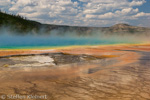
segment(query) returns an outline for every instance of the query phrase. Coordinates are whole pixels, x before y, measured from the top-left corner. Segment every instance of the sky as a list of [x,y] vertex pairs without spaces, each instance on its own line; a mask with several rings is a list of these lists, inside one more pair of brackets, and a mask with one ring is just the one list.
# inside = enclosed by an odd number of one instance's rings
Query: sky
[[31,20],[34,20],[42,23],[51,24],[63,25],[80,26],[85,26],[102,27],[111,26],[115,24],[122,23],[138,26],[150,27],[150,0],[0,0],[0,9],[9,13],[14,14],[18,14],[23,16]]

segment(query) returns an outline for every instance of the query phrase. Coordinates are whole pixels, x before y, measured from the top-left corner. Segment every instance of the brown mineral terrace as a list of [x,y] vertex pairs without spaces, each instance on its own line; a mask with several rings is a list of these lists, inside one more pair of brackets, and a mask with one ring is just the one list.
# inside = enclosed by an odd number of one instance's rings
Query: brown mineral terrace
[[[150,100],[150,44],[144,44],[140,45],[119,45],[97,46],[85,46],[71,47],[55,49],[25,50],[1,50],[0,53],[0,98],[4,96],[6,100],[9,99],[6,95],[11,95],[15,96],[17,94],[21,96],[34,95],[43,96],[41,95],[46,95],[48,100]],[[19,98],[14,99],[19,100]],[[35,100],[34,98],[30,100]]]

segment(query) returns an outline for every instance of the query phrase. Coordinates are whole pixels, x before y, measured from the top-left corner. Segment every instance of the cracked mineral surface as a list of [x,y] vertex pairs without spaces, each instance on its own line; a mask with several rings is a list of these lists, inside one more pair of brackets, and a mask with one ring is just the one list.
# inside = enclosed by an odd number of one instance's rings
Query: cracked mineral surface
[[123,46],[115,46],[93,47],[84,48],[64,49],[58,50],[52,53],[48,52],[49,53],[43,53],[16,55],[4,55],[0,57],[0,95],[6,95],[10,94],[15,95],[15,94],[24,95],[47,95],[47,100],[150,100],[150,45],[141,45],[131,46],[125,45]]

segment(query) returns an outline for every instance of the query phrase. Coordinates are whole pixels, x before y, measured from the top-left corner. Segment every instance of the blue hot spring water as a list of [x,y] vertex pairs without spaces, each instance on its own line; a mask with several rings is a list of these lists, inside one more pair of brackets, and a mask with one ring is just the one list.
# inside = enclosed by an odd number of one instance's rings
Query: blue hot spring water
[[100,37],[83,37],[67,36],[43,36],[27,35],[23,36],[13,35],[5,34],[1,34],[0,37],[0,49],[28,49],[33,48],[50,47],[55,47],[66,46],[83,45],[99,45],[114,44],[127,43],[124,41],[109,39],[104,39]]

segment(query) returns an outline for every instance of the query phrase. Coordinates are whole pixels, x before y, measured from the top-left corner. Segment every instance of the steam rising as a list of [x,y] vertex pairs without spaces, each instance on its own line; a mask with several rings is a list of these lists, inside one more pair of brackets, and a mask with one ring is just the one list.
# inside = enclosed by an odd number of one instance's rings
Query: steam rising
[[25,33],[27,34],[19,35],[22,33],[15,32],[11,32],[8,27],[1,27],[0,32],[0,48],[16,48],[31,47],[52,46],[62,46],[81,45],[95,45],[114,44],[125,44],[136,43],[134,44],[141,43],[150,43],[150,34],[144,34],[136,33],[138,34],[122,33],[116,33],[108,34],[104,32],[102,32],[98,30],[93,30],[87,34],[81,33],[79,34],[76,30],[70,31],[65,31],[61,29],[53,30],[49,32],[44,32],[42,28],[41,31],[37,33],[31,32]]

